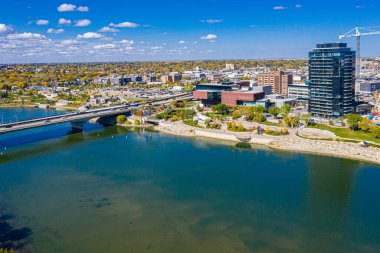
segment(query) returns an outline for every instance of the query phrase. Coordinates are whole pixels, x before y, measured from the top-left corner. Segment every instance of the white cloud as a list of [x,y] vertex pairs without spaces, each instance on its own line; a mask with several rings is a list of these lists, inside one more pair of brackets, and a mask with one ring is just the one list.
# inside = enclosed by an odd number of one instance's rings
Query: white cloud
[[103,37],[103,35],[97,33],[91,32],[87,32],[85,33],[82,35],[80,35],[76,36],[80,39],[98,39]]
[[287,8],[283,6],[274,6],[273,9],[276,10],[284,10]]
[[201,39],[204,40],[214,40],[218,39],[217,35],[213,34],[210,34],[206,36],[202,36]]
[[119,30],[111,27],[109,27],[107,26],[102,28],[98,31],[100,32],[104,32],[102,33],[109,32],[113,33],[115,32],[119,32]]
[[69,39],[68,40],[64,40],[60,43],[63,45],[75,45],[79,43],[77,40]]
[[210,19],[206,20],[201,20],[201,22],[206,23],[212,24],[219,23],[223,22],[223,19]]
[[136,43],[132,40],[121,40],[120,42],[121,44],[125,44],[132,45]]
[[182,40],[177,43],[181,44],[183,44],[187,43],[183,40]]
[[75,26],[78,27],[84,27],[88,26],[92,23],[91,21],[87,19],[82,19],[84,20],[79,20],[75,21]]
[[59,34],[64,32],[64,29],[49,29],[48,28],[47,33],[54,34]]
[[149,48],[152,50],[159,50],[163,48],[162,46],[154,46]]
[[76,10],[76,5],[64,3],[57,7],[57,10],[60,12],[72,12]]
[[69,25],[73,22],[70,20],[68,20],[64,18],[60,18],[59,20],[59,24],[64,25]]
[[296,3],[295,8],[302,8],[303,6],[301,4],[297,4]]
[[86,6],[79,6],[77,9],[77,11],[84,12],[88,12],[89,10],[90,9]]
[[38,25],[48,25],[49,23],[49,21],[48,20],[44,20],[40,19],[42,20],[37,20],[36,23]]
[[40,34],[27,32],[23,32],[25,33],[11,34],[10,34],[6,37],[9,39],[37,39],[46,38],[46,37]]
[[140,26],[141,25],[131,22],[124,22],[117,24],[111,23],[108,25],[112,27],[127,28],[136,28]]
[[103,44],[99,45],[96,45],[92,48],[97,49],[111,49],[116,47],[116,45],[114,44]]
[[5,34],[12,33],[14,30],[10,27],[4,24],[0,24],[0,34]]

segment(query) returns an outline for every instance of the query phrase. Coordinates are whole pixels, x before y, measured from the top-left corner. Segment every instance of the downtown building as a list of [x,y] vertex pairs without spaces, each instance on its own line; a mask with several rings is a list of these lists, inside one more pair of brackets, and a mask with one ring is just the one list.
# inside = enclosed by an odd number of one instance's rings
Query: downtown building
[[317,44],[316,48],[309,52],[309,87],[310,91],[309,96],[309,111],[313,116],[332,117],[337,117],[346,115],[354,112],[355,84],[355,52],[348,48],[346,43],[326,43],[324,44]]
[[275,72],[257,74],[257,78],[258,86],[265,86],[269,85],[272,86],[272,92],[278,94],[280,94],[286,96],[288,95],[288,85],[293,83],[293,75],[291,74],[286,73],[282,71],[273,71]]

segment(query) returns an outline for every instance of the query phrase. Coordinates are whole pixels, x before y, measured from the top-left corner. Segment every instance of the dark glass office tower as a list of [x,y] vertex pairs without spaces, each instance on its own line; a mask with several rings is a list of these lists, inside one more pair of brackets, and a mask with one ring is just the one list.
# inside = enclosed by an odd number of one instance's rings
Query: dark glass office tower
[[355,52],[348,48],[346,43],[328,43],[324,44],[317,44],[317,48],[313,49],[309,54],[309,79],[310,85],[309,108],[309,112],[313,115],[318,116],[337,117],[349,114],[354,112],[355,78]]

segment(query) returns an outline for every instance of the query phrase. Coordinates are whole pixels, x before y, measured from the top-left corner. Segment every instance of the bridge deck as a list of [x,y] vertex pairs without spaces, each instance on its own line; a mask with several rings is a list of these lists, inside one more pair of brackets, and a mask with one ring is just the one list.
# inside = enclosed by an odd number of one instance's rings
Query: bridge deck
[[[91,110],[79,113],[70,113],[54,116],[34,119],[23,121],[0,125],[0,134],[2,134],[24,130],[29,129],[58,124],[74,122],[85,121],[95,118],[124,114],[131,111],[143,107],[139,103],[138,105],[126,106],[118,106],[114,107]],[[152,102],[148,102],[149,105],[158,105],[168,103],[174,100],[186,100],[192,97],[188,94],[182,94],[184,95],[179,95]]]

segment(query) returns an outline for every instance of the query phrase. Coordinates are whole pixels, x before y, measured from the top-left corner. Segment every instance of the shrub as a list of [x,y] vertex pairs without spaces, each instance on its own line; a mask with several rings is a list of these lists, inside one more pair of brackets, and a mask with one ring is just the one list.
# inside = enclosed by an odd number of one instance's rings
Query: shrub
[[239,124],[237,128],[237,131],[242,132],[247,130],[242,126],[244,125],[240,124]]
[[122,124],[125,123],[126,119],[126,116],[124,115],[119,115],[118,117],[117,115],[116,121],[118,124]]
[[198,121],[197,120],[193,121],[192,119],[188,119],[183,121],[184,124],[196,127],[198,126]]
[[329,120],[329,125],[333,126],[334,124],[334,120],[332,119]]
[[241,115],[238,111],[234,111],[232,115],[233,118],[236,119],[240,118],[241,116]]
[[380,138],[380,127],[378,126],[373,126],[371,129],[371,133],[373,137],[378,138]]
[[137,120],[134,121],[134,125],[138,126],[139,125],[141,124],[140,120],[135,119]]

